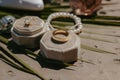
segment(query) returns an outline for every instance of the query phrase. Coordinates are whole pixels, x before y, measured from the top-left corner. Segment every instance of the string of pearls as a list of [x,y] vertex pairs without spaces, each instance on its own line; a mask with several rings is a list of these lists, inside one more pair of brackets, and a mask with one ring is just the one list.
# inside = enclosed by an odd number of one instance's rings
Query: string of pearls
[[66,18],[70,18],[74,20],[75,24],[75,25],[70,27],[69,30],[71,30],[75,32],[77,34],[79,34],[81,32],[83,25],[82,27],[81,19],[75,15],[65,12],[55,12],[57,13],[52,13],[52,14],[48,16],[46,23],[46,27],[49,27],[51,29],[49,30],[54,30],[54,29],[50,22],[54,19],[57,18],[61,17]]

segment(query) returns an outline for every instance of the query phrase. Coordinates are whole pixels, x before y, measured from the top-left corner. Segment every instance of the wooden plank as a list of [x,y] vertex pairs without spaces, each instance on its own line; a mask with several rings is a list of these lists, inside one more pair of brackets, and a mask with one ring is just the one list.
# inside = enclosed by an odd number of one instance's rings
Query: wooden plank
[[[120,1],[119,0],[110,0],[110,1],[106,1],[106,0],[104,0],[102,1],[102,4],[106,4],[106,5],[103,5],[101,10],[101,9],[97,12],[98,13],[98,15],[101,15],[101,16],[120,16],[119,12],[120,13]],[[107,5],[107,4],[110,4],[110,5]],[[110,3],[111,3],[111,4]]]
[[[5,80],[9,79],[10,80],[15,80],[13,79],[17,80],[15,79],[20,80],[21,80],[22,77],[23,80],[26,79],[24,80],[28,79],[41,80],[39,78],[33,75],[19,70],[9,65],[3,61],[1,57],[0,58],[0,77],[1,79],[0,80]],[[40,70],[40,66],[39,63],[34,60],[33,60],[30,58],[26,56],[22,53],[15,53],[17,57],[18,56],[20,58],[28,64],[37,70]],[[6,47],[5,45],[1,44],[0,45]],[[3,53],[2,55],[4,55]],[[33,66],[34,65],[36,66]]]
[[83,32],[89,33],[98,34],[104,35],[113,36],[120,37],[120,30],[108,29],[101,29],[103,28],[99,29],[93,28],[84,27],[83,30]]
[[92,34],[83,32],[84,33],[80,34],[80,37],[88,39],[91,39],[105,42],[116,43],[120,44],[120,38],[119,37],[109,36],[96,34]]
[[[100,54],[93,51],[85,50],[83,48],[82,53],[83,51],[82,58],[85,59],[90,60],[91,61],[97,65],[94,65],[93,67],[89,67],[93,65],[85,64],[87,65],[83,64],[83,68],[86,67],[86,70],[84,72],[92,71],[90,72],[92,73],[87,76],[85,76],[89,78],[89,80],[95,79],[96,80],[100,80],[98,79],[103,80],[114,80],[112,79],[117,80],[120,78],[119,73],[120,75],[119,69],[120,71],[119,62],[113,60],[118,59],[119,59],[119,55],[115,55],[105,54]],[[94,66],[94,68],[98,68],[97,69],[93,69]],[[91,69],[93,70],[88,70]],[[81,72],[83,75],[82,71]],[[84,78],[83,80],[85,80]],[[94,71],[95,70],[97,71]]]
[[118,26],[111,26],[99,25],[89,24],[85,23],[87,24],[83,24],[83,28],[86,27],[93,29],[93,28],[98,29],[105,29],[112,30],[110,29],[115,30],[120,30],[120,27]]
[[99,49],[107,51],[118,54],[120,54],[120,45],[119,44],[111,43],[107,42],[99,41],[88,39],[81,38],[82,42],[81,40],[82,44],[92,47],[93,47],[97,49]]

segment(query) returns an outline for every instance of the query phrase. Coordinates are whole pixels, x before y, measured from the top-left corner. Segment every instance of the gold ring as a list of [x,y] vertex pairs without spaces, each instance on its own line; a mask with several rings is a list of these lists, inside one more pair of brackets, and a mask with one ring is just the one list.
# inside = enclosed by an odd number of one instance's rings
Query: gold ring
[[[69,39],[69,33],[67,31],[63,30],[56,30],[52,32],[54,33],[53,34],[52,38],[55,42],[59,42],[63,43],[68,41]],[[55,35],[59,35],[60,34],[65,36],[66,37],[62,37],[62,38]]]

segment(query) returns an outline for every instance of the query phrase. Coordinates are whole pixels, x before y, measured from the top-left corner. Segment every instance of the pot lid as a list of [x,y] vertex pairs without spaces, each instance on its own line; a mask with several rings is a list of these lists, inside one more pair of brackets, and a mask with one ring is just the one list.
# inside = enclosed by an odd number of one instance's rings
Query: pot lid
[[43,30],[44,21],[38,17],[36,16],[26,16],[21,18],[16,20],[13,26],[13,30],[17,33],[23,35],[33,35],[37,33],[41,32],[42,28]]

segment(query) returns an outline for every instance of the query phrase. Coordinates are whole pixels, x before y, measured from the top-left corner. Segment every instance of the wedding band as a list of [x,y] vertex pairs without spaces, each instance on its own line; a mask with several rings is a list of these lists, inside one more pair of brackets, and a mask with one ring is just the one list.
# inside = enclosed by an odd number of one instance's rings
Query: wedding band
[[[56,30],[52,32],[54,33],[53,34],[52,38],[55,42],[59,42],[63,43],[68,41],[69,39],[69,35],[68,31],[62,30]],[[64,35],[66,37],[61,37],[63,38],[56,36],[58,35]]]

